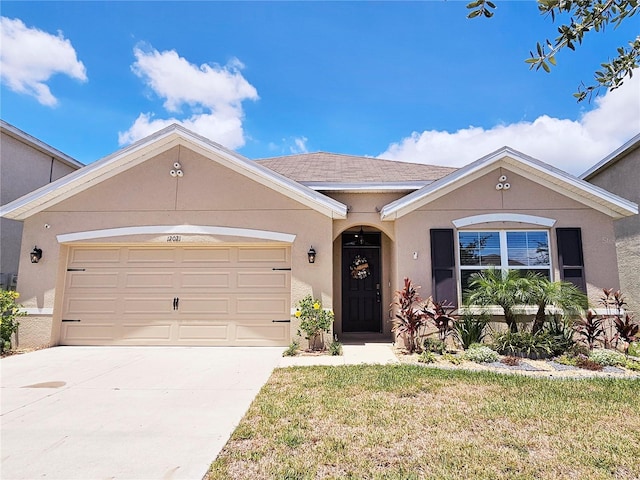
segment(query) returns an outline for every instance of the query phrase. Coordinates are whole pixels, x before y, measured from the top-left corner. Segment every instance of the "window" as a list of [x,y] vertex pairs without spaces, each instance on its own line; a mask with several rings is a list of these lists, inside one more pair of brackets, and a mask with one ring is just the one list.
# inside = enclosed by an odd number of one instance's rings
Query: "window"
[[527,231],[458,231],[460,276],[463,295],[468,288],[470,276],[474,273],[493,268],[520,270],[523,275],[531,271],[551,279],[551,270],[548,232],[543,230]]

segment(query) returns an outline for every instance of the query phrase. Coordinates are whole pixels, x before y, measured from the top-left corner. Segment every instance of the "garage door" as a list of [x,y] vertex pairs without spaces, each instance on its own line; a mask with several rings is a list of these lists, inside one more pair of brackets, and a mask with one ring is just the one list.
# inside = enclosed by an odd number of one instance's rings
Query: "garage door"
[[284,346],[289,344],[290,292],[290,247],[278,245],[255,246],[191,247],[148,247],[132,246],[98,247],[89,246],[71,248],[67,267],[62,316],[61,345],[187,345]]

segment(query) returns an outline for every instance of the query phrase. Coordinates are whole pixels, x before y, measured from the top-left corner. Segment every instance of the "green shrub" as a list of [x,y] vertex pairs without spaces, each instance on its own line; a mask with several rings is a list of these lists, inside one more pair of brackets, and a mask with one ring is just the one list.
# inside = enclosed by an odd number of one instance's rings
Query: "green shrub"
[[572,355],[565,354],[556,358],[555,361],[560,364],[565,365],[573,366],[577,366],[577,357]]
[[468,349],[471,344],[477,343],[481,343],[486,336],[487,328],[490,318],[487,314],[474,315],[468,310],[464,310],[461,316],[456,321],[453,328],[455,337],[459,343],[464,349]]
[[620,366],[625,365],[626,361],[625,355],[620,352],[614,350],[604,349],[595,349],[589,354],[589,359],[601,365],[606,366]]
[[441,355],[446,352],[446,346],[444,341],[434,338],[428,337],[423,340],[423,347],[424,351],[436,353]]
[[282,355],[283,357],[292,356],[297,356],[299,352],[299,348],[300,346],[298,341],[294,340],[283,353]]
[[553,355],[561,355],[567,351],[577,343],[573,340],[574,332],[572,324],[567,320],[555,314],[550,321],[545,324],[544,331],[546,333],[553,338]]
[[627,359],[626,362],[625,367],[630,370],[640,372],[640,361],[635,360],[631,359]]
[[460,365],[464,359],[459,356],[449,353],[445,353],[442,355],[442,359],[451,363],[455,365]]
[[469,349],[465,352],[464,356],[467,360],[478,363],[489,363],[493,362],[498,361],[499,355],[497,352],[486,346],[476,344],[472,344]]
[[17,331],[19,324],[17,318],[25,315],[25,311],[21,311],[21,306],[15,302],[19,297],[19,293],[14,291],[0,290],[0,351],[10,350],[12,346],[11,341],[12,335]]
[[341,356],[343,353],[343,348],[341,342],[340,342],[336,339],[329,344],[329,351],[330,355],[335,356]]
[[554,352],[556,348],[554,338],[546,332],[539,332],[535,334],[528,332],[514,332],[506,331],[495,336],[493,344],[496,351],[502,355],[519,356],[523,356],[529,358],[543,358],[551,356]]
[[435,363],[437,360],[435,355],[433,352],[424,350],[420,355],[418,359],[419,364],[420,363],[428,363],[426,364]]
[[630,355],[636,357],[640,357],[640,342],[632,342],[629,346],[628,351],[628,355]]

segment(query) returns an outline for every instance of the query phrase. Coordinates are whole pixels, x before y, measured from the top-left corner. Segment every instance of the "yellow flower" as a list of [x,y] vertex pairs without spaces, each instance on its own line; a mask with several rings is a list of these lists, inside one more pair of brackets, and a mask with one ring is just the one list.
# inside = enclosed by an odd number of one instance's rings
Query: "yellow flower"
[[295,314],[294,314],[296,318],[300,318],[301,314],[301,311],[300,310],[296,310]]
[[320,304],[319,302],[315,302],[313,305],[314,310],[319,310],[320,308]]

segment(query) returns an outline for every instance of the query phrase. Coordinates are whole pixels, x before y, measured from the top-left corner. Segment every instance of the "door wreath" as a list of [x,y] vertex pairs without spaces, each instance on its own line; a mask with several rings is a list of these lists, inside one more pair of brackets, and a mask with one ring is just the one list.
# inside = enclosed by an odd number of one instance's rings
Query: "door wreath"
[[349,268],[351,273],[352,278],[362,280],[370,276],[370,270],[367,258],[359,255],[356,255],[352,263]]

